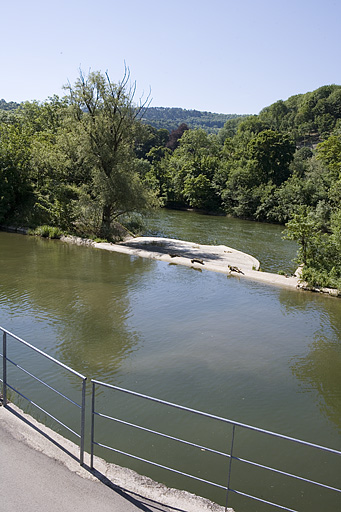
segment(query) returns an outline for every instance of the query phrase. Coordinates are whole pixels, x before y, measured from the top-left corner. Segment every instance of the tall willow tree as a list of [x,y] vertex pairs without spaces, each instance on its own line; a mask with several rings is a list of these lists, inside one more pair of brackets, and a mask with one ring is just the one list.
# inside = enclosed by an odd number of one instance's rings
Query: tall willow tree
[[81,71],[79,77],[74,85],[68,84],[67,88],[72,115],[71,128],[78,142],[78,151],[82,156],[84,161],[91,169],[91,177],[88,190],[88,197],[100,212],[100,236],[109,237],[113,221],[122,214],[147,207],[151,202],[152,198],[142,185],[137,172],[137,159],[134,152],[134,144],[137,133],[142,129],[139,120],[147,105],[148,100],[138,105],[134,104],[135,85],[129,85],[130,77],[129,70],[125,69],[123,79],[117,84],[112,83],[107,73],[91,72],[86,78]]

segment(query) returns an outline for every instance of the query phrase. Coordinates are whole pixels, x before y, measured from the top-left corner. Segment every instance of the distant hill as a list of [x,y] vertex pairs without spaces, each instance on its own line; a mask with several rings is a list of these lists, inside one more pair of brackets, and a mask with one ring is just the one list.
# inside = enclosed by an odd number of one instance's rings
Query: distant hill
[[158,129],[165,129],[171,131],[179,127],[182,123],[186,123],[190,129],[197,129],[201,128],[210,133],[217,133],[224,125],[227,120],[245,117],[237,114],[224,114],[193,110],[188,110],[180,108],[156,107],[149,107],[144,114],[142,121]]
[[19,103],[13,102],[7,102],[3,99],[0,99],[0,110],[11,111],[15,110],[19,107]]
[[[212,113],[210,112],[194,110],[188,110],[180,108],[156,107],[149,107],[144,114],[142,121],[146,124],[150,125],[157,129],[166,129],[170,132],[178,128],[182,123],[186,123],[190,129],[197,129],[201,128],[210,133],[217,133],[224,126],[226,121],[234,119],[242,119],[246,115]],[[15,111],[21,104],[12,101],[7,103],[4,99],[0,99],[0,111]]]

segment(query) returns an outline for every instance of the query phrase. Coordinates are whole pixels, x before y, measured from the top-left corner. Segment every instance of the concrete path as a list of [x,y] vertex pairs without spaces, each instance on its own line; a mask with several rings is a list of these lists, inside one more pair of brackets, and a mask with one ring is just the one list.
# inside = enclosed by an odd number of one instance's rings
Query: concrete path
[[100,482],[90,481],[69,470],[57,460],[49,457],[25,444],[1,425],[0,448],[1,465],[0,478],[0,512],[35,512],[44,511],[48,512],[95,511],[107,512],[118,511],[127,512],[139,510],[156,510],[158,509],[145,506],[142,501],[120,492],[114,491]]
[[[81,467],[78,462],[79,448],[73,443],[39,423],[10,403],[8,408],[0,407],[0,512],[142,512],[221,512],[225,509],[205,499],[186,492],[168,488],[130,470],[107,463],[101,459],[95,457],[95,470],[91,471],[87,465]],[[87,453],[85,462],[90,461]]]

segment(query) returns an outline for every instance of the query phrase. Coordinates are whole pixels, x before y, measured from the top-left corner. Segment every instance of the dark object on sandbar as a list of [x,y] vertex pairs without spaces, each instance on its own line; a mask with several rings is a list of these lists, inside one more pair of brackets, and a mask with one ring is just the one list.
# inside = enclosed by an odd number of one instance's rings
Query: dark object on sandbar
[[169,253],[169,256],[172,258],[177,257],[181,257],[181,255],[174,253]]
[[192,260],[191,258],[191,263],[199,263],[203,265],[204,265],[204,261],[201,259],[197,258],[193,258]]
[[240,273],[244,275],[244,273],[239,268],[234,266],[228,265],[229,270],[232,272]]

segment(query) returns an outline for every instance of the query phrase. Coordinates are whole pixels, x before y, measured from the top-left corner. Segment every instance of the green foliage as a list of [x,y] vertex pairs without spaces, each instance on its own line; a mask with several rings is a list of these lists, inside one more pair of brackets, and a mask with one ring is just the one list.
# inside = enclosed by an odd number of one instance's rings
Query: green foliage
[[63,234],[63,233],[58,227],[46,225],[36,227],[34,230],[30,230],[28,234],[33,235],[44,237],[42,238],[59,239]]
[[0,99],[0,110],[5,111],[12,111],[16,110],[19,106],[19,104],[15,102],[7,102],[3,99]]
[[125,231],[128,231],[135,236],[142,235],[144,231],[145,233],[146,227],[146,225],[145,220],[143,216],[137,212],[131,212],[131,213],[123,215],[121,219],[122,225],[123,226]]
[[267,124],[268,128],[289,133],[295,138],[298,144],[314,144],[324,138],[329,136],[332,131],[336,128],[338,119],[341,119],[341,87],[337,85],[327,85],[309,93],[293,96],[285,101],[281,100],[260,111],[259,120]]
[[7,218],[14,219],[19,216],[29,199],[31,191],[29,176],[31,151],[29,137],[24,128],[13,117],[7,119],[7,122],[0,123],[0,218],[0,222],[4,222]]
[[287,223],[286,228],[287,233],[286,238],[297,241],[299,243],[300,247],[298,254],[298,263],[303,263],[305,266],[312,258],[319,242],[319,230],[318,230],[311,210],[304,206],[299,207],[299,213],[294,214],[291,220]]
[[301,207],[300,212],[294,215],[292,219],[287,223],[286,237],[298,242],[300,246],[297,259],[297,263],[304,263],[302,278],[310,285],[314,287],[329,287],[341,289],[341,210],[336,211],[331,215],[330,233],[326,233],[321,230],[318,219],[314,211],[306,207]]
[[231,119],[241,119],[246,116],[242,116],[235,114],[222,114],[192,110],[188,110],[180,108],[150,107],[143,113],[143,122],[152,126],[157,129],[165,129],[170,132],[183,123],[187,124],[190,129],[203,129],[208,133],[218,133],[219,129],[223,128],[226,122]]
[[[138,120],[144,106],[136,106],[133,102],[133,91],[128,84],[129,74],[127,70],[123,80],[117,84],[112,83],[107,75],[91,72],[86,78],[81,74],[75,85],[66,87],[70,96],[62,99],[55,96],[45,103],[27,102],[20,104],[15,111],[1,112],[0,119],[0,222],[11,222],[17,219],[29,226],[50,225],[81,234],[99,234],[109,236],[115,218],[126,212],[148,207],[153,201],[153,194],[142,184],[151,164],[147,161],[137,158],[138,141],[143,155],[153,147],[148,138],[153,138],[158,144],[165,143],[168,134],[163,131],[148,134],[146,128]],[[147,144],[146,148],[141,148],[142,144]]]
[[220,167],[220,156],[221,148],[216,136],[207,134],[204,130],[187,130],[183,134],[179,142],[179,146],[164,162],[164,166],[160,168],[164,170],[163,176],[167,178],[166,202],[176,204],[182,203],[193,208],[197,208],[211,210],[216,210],[220,208],[220,201],[216,183]]
[[264,130],[251,139],[248,148],[250,159],[255,161],[255,170],[258,175],[259,184],[266,183],[271,180],[277,186],[284,182],[290,175],[290,170],[289,166],[293,158],[295,147],[289,137],[271,130]]
[[[273,197],[274,190],[287,180],[292,172],[290,166],[295,149],[294,145],[288,136],[269,130],[258,131],[254,132],[250,129],[246,129],[247,121],[240,123],[238,132],[232,141],[228,140],[229,150],[223,152],[226,159],[227,178],[222,191],[222,198],[224,206],[227,212],[235,216],[260,220],[272,220],[271,215],[276,204]],[[254,126],[253,119],[251,125]]]
[[196,177],[190,175],[185,178],[184,183],[183,195],[185,199],[191,207],[199,209],[208,210],[215,209],[216,206],[215,201],[215,191],[212,185],[210,180],[204,174],[200,174]]
[[148,125],[139,125],[139,129],[137,133],[137,136],[135,144],[135,153],[137,157],[143,159],[148,158],[148,154],[155,149],[160,148],[164,148],[167,143],[169,138],[169,134],[168,130],[162,129],[158,130],[152,126]]
[[331,135],[328,139],[321,143],[317,147],[317,152],[318,150],[317,158],[326,164],[334,179],[341,179],[341,133],[334,134],[336,135]]

